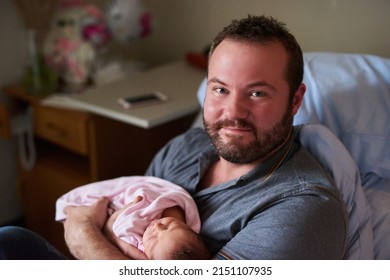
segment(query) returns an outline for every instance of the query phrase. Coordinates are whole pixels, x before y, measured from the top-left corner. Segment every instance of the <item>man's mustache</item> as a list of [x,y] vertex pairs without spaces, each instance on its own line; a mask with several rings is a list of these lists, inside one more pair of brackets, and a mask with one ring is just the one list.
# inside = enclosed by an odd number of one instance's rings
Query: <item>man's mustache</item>
[[231,127],[249,129],[255,132],[255,127],[253,124],[246,121],[242,119],[225,119],[219,121],[214,124],[214,128],[219,130],[220,129],[226,127]]

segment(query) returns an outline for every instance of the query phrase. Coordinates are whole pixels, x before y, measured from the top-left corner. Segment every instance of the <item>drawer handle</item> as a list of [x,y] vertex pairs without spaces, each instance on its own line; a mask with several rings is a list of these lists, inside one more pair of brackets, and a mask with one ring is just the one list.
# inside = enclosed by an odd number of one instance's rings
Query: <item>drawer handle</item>
[[46,128],[57,135],[57,137],[62,138],[67,138],[68,134],[67,132],[56,125],[51,123],[47,123],[46,126]]

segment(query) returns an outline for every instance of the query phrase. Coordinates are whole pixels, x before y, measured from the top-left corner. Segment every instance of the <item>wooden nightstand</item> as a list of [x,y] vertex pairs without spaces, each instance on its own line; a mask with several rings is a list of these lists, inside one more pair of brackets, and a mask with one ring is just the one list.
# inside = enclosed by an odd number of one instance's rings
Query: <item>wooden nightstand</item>
[[[156,152],[173,137],[187,130],[191,125],[198,110],[187,111],[170,119],[155,125],[148,129],[101,114],[85,110],[78,110],[50,107],[42,104],[42,99],[27,94],[25,89],[21,84],[4,87],[1,91],[11,97],[15,103],[15,107],[22,110],[31,105],[33,111],[34,135],[37,153],[36,163],[32,170],[27,171],[20,167],[20,187],[26,226],[40,234],[69,256],[63,237],[63,228],[61,224],[54,221],[55,203],[58,197],[75,187],[92,182],[123,176],[143,175],[146,169]],[[9,117],[4,107],[0,107],[2,116],[1,129],[2,134],[9,135],[9,129],[4,124]],[[194,96],[197,88],[193,86],[189,89]],[[157,107],[149,107],[155,111]]]

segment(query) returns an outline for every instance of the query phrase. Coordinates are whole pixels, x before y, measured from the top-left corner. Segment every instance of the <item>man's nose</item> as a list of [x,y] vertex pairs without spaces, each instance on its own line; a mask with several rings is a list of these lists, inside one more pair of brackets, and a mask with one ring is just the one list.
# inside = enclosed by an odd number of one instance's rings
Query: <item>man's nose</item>
[[240,98],[232,96],[227,102],[225,109],[228,118],[231,119],[245,119],[248,115],[248,109],[247,105],[244,100]]

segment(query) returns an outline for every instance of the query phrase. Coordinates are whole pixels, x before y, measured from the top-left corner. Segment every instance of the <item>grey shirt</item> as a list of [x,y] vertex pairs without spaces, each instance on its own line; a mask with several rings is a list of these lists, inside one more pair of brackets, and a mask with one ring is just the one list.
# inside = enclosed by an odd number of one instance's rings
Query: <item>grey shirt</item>
[[[211,252],[218,259],[342,259],[345,252],[347,237],[347,217],[342,199],[332,180],[317,162],[298,142],[299,128],[294,128],[294,137],[273,157],[257,166],[247,174],[224,183],[198,191],[196,188],[209,166],[219,158],[203,129],[195,128],[169,142],[155,157],[146,174],[162,178],[184,187],[193,197],[198,207],[202,222],[201,234]],[[273,172],[274,167],[282,159],[282,164]]]

